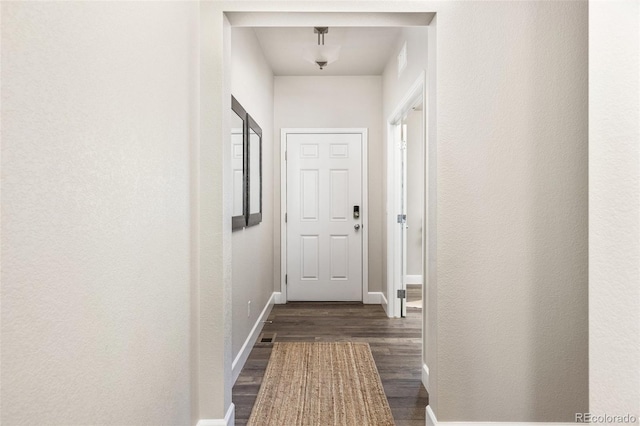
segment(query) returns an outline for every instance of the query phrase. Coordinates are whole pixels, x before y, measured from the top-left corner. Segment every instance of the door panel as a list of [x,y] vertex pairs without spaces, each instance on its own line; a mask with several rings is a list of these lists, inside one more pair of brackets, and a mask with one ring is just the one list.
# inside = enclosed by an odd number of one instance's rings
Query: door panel
[[332,235],[330,238],[330,263],[331,261],[330,279],[335,280],[348,280],[348,259],[349,255],[348,251],[349,241],[349,235]]
[[330,219],[333,221],[344,221],[348,220],[349,204],[348,182],[349,170],[330,170]]
[[300,219],[303,221],[318,221],[319,217],[319,169],[313,169],[311,170],[301,170],[300,175],[301,189],[300,200],[301,214]]
[[288,134],[286,143],[287,157],[287,272],[288,277],[287,300],[328,301],[362,301],[362,221],[353,214],[354,206],[362,206],[362,134],[328,134]]

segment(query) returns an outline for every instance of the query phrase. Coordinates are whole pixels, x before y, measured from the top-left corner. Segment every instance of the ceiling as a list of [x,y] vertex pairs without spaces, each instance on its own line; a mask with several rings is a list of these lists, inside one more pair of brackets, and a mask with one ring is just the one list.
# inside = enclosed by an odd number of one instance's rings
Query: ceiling
[[[329,48],[339,46],[339,56],[335,62],[331,62],[322,70],[312,62],[313,50],[318,48],[317,37],[312,27],[299,28],[295,27],[254,28],[266,59],[269,63],[275,75],[284,76],[339,75],[381,75],[390,57],[398,52],[393,51],[402,29],[398,27],[330,27],[328,32],[325,36],[325,47]],[[306,55],[310,60],[304,59]]]

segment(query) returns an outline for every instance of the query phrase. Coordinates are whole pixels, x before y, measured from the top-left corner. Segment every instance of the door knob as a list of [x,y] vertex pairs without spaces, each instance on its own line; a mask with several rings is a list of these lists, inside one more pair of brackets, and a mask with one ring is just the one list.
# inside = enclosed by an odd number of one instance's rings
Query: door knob
[[356,224],[355,223],[354,228],[356,231],[360,229],[360,224]]

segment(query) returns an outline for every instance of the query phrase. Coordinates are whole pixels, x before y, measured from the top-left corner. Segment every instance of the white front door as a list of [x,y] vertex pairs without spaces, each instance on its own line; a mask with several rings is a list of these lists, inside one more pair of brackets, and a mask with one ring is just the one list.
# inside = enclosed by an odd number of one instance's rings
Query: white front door
[[362,301],[362,255],[363,251],[362,234],[362,165],[363,137],[362,133],[288,133],[286,137],[287,173],[286,203],[287,223],[287,299],[294,301]]

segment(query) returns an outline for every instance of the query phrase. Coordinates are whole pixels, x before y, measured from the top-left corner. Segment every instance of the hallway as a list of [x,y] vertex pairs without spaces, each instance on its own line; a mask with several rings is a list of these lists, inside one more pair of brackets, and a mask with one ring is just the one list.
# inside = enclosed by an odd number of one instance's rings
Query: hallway
[[[425,408],[428,403],[428,395],[421,382],[421,309],[409,309],[407,319],[389,319],[380,305],[365,305],[357,303],[320,303],[298,302],[284,305],[275,305],[269,317],[270,323],[265,324],[263,331],[265,337],[275,333],[275,341],[281,342],[304,341],[352,341],[369,343],[397,426],[423,426],[425,421]],[[273,344],[257,341],[233,389],[233,399],[236,409],[236,426],[243,426],[247,422],[260,387]]]
[[[572,1],[259,1],[123,2],[1,2],[0,215],[0,425],[132,425],[229,426],[246,424],[270,354],[271,343],[253,344],[273,307],[265,332],[277,332],[276,340],[350,340],[370,342],[393,413],[399,425],[450,426],[456,422],[490,426],[574,423],[579,413],[640,416],[640,72],[640,1]],[[362,304],[286,303],[292,275],[288,235],[287,141],[282,131],[367,129],[365,204],[350,202],[333,216],[352,223],[348,234],[362,237]],[[400,309],[395,282],[403,277],[392,248],[405,214],[395,208],[392,159],[401,155],[403,130],[394,125],[415,96],[422,96],[424,151],[408,157],[424,165],[423,222],[404,224],[421,236],[423,274],[410,268],[411,282],[424,282],[424,318],[394,319]],[[233,120],[232,96],[243,106],[245,120]],[[309,268],[309,282],[328,268],[319,260]],[[320,189],[320,174],[309,173],[308,187]],[[344,238],[335,238],[335,260]],[[338,146],[330,156],[349,153]]]

